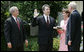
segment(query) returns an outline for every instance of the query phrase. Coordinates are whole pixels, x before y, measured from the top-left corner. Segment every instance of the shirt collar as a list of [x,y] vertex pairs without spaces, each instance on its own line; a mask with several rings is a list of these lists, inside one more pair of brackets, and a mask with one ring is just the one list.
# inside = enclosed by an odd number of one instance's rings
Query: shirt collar
[[[48,17],[44,14],[43,13],[44,17]],[[48,16],[49,18],[49,15]]]
[[[47,21],[47,17],[44,13],[43,15],[44,16],[46,23]],[[49,14],[48,17],[49,22],[50,22],[49,18]]]
[[16,22],[16,16],[15,18],[12,14],[12,16]]
[[73,9],[71,13],[76,10],[75,8],[74,11]]

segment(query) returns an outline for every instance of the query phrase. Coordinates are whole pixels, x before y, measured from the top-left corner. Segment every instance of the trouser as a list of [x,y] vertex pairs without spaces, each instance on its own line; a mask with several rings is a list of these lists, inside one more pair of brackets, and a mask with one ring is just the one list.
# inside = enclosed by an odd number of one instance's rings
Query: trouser
[[52,45],[46,44],[40,44],[39,47],[39,51],[52,51]]
[[12,51],[24,51],[24,45],[19,46],[13,47],[9,50]]
[[39,42],[39,51],[52,51],[53,45],[53,40],[51,36],[48,40],[48,43],[46,40],[46,43],[43,43]]
[[72,46],[68,46],[68,50],[71,51],[80,51],[80,44],[74,46],[70,45]]

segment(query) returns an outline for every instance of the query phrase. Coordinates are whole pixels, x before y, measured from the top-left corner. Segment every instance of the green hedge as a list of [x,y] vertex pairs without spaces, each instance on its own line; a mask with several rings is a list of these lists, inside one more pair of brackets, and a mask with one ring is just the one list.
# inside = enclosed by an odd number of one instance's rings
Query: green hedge
[[[57,17],[57,12],[62,10],[62,8],[66,7],[66,5],[71,1],[1,1],[1,50],[5,50],[3,51],[7,50],[6,43],[4,36],[4,23],[6,19],[10,16],[9,9],[11,6],[17,6],[19,9],[19,14],[20,12],[19,17],[21,18],[28,23],[31,23],[31,20],[33,16],[34,9],[37,8],[39,13],[40,13],[41,16],[42,14],[43,13],[41,7],[42,9],[42,5],[47,4],[49,4],[51,8],[51,14],[50,15],[56,19]],[[26,25],[25,28],[28,35],[29,37],[30,33],[30,30],[29,25]],[[33,48],[35,48],[35,47],[35,45],[28,46],[34,50]],[[35,44],[37,44],[36,41]],[[30,46],[34,46],[34,47],[32,47]],[[39,49],[34,49],[37,50]],[[32,42],[34,41],[30,41]],[[30,37],[30,39],[31,39],[31,38]],[[32,44],[33,44],[34,43],[32,43]],[[29,48],[29,50],[30,50],[30,49]]]
[[[29,41],[28,46],[26,49],[25,44],[24,45],[24,51],[39,51],[39,47],[37,42],[38,38],[39,37],[30,37],[32,36],[28,37],[28,43]],[[53,38],[53,46],[52,51],[58,51],[59,47],[59,38]]]

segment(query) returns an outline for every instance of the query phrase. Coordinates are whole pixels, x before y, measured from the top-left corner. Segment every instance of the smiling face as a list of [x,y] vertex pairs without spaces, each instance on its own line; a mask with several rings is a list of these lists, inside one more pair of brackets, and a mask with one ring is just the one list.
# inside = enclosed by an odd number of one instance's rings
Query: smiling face
[[64,18],[65,21],[68,17],[69,17],[70,13],[68,9],[64,9],[62,10],[62,14]]
[[65,20],[68,16],[68,13],[63,12],[62,14]]

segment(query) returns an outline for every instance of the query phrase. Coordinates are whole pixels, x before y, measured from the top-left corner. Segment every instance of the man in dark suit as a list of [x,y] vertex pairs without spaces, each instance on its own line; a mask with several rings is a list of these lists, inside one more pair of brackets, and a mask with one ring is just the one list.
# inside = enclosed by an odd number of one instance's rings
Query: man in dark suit
[[27,47],[28,45],[28,43],[27,38],[25,33],[24,35],[24,29],[23,25],[24,27],[23,22],[20,18],[17,18],[17,17],[19,14],[18,8],[15,6],[14,6],[9,9],[9,10],[12,15],[11,16],[11,17],[6,20],[4,26],[4,31],[5,37],[7,44],[8,48],[12,48],[9,50],[14,51],[23,51],[24,49],[24,41],[26,44]]
[[34,26],[38,25],[39,27],[38,41],[39,47],[39,51],[52,51],[53,45],[53,27],[56,26],[55,19],[50,16],[49,17],[50,11],[50,6],[46,4],[42,6],[42,9],[44,14],[41,16],[37,17],[38,15],[37,11],[35,9],[36,13],[35,15],[34,13],[34,17],[32,22],[32,26]]
[[68,46],[68,50],[71,51],[79,51],[80,49],[81,35],[81,19],[80,15],[76,9],[76,3],[74,2],[70,2],[68,6],[69,11],[71,12],[67,26],[66,37],[66,43]]

